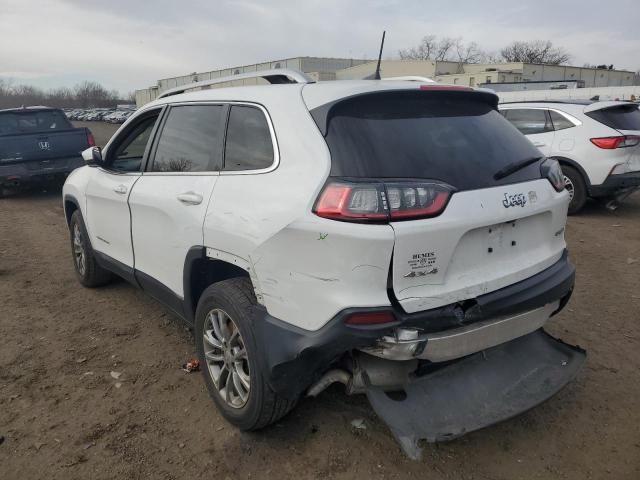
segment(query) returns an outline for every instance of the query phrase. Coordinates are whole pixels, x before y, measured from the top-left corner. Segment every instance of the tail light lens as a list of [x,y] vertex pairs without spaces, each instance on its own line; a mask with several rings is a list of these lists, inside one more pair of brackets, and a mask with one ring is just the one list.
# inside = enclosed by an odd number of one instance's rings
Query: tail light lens
[[318,216],[343,221],[375,222],[384,223],[392,221],[435,217],[443,212],[454,189],[450,186],[443,183],[418,181],[378,182],[364,183],[335,180],[328,183],[321,193],[313,210]]
[[541,170],[541,174],[543,178],[547,178],[550,182],[556,191],[560,192],[565,189],[564,175],[559,164],[556,160],[550,159],[546,159],[540,166]]
[[351,314],[346,318],[345,323],[348,325],[360,326],[371,325],[378,325],[396,322],[397,320],[391,311],[371,311],[369,312],[366,311],[362,312],[356,312]]
[[87,142],[89,147],[93,147],[96,146],[95,138],[90,130],[87,130]]
[[614,137],[609,137],[591,138],[590,140],[593,144],[602,149],[612,149],[629,147],[633,146],[637,146],[640,142],[640,136],[612,136]]

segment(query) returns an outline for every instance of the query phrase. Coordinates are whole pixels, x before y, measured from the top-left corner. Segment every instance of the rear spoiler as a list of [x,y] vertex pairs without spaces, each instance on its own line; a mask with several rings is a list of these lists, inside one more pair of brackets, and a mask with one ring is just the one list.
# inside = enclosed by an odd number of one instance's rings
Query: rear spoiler
[[453,85],[425,84],[421,84],[418,89],[396,89],[368,91],[354,95],[343,97],[310,110],[312,116],[323,136],[326,136],[328,127],[328,121],[330,117],[331,111],[337,104],[348,101],[368,96],[374,97],[379,95],[404,93],[408,94],[420,91],[432,93],[432,92],[443,93],[458,96],[461,98],[481,98],[493,108],[497,110],[499,98],[494,91],[486,89],[476,89],[469,87]]
[[584,113],[595,112],[593,111],[604,110],[621,106],[628,106],[626,105],[638,106],[638,104],[632,102],[624,101],[601,101],[599,102],[595,102],[589,105],[584,108]]

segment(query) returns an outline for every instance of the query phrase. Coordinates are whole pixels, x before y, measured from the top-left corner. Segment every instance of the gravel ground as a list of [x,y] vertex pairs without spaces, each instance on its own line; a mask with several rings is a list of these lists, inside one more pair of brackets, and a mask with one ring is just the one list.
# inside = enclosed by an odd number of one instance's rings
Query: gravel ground
[[[593,204],[580,216],[571,218],[566,232],[572,259],[577,267],[577,288],[568,307],[548,324],[551,333],[588,350],[587,363],[575,381],[545,404],[514,419],[445,444],[427,446],[421,463],[405,459],[384,424],[377,419],[364,397],[348,397],[334,386],[314,400],[304,399],[292,413],[276,425],[257,433],[240,433],[225,422],[210,401],[200,375],[181,372],[180,365],[194,354],[193,340],[189,332],[161,306],[122,280],[98,290],[83,289],[75,279],[59,191],[22,193],[0,201],[0,438],[0,479],[138,479],[245,478],[292,479],[308,478],[339,479],[417,478],[442,479],[640,479],[640,194],[630,199],[615,214]],[[103,144],[103,125],[92,123],[90,127]],[[350,426],[353,419],[364,419],[366,430],[355,430]]]

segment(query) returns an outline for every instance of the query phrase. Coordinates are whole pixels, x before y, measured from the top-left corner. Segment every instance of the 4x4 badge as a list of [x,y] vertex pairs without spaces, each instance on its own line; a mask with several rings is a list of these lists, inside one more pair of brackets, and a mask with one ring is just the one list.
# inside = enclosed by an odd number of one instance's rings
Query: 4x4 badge
[[506,193],[504,195],[504,199],[502,203],[505,208],[508,208],[516,206],[524,207],[527,202],[525,195],[521,193],[510,195]]

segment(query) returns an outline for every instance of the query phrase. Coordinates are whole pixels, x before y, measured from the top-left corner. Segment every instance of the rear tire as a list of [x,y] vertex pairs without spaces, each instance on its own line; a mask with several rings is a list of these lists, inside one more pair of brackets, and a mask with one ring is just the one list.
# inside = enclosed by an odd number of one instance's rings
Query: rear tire
[[246,278],[233,278],[209,286],[202,294],[197,306],[194,332],[197,353],[207,388],[211,397],[221,413],[228,422],[245,431],[258,430],[275,422],[286,415],[296,405],[296,400],[290,400],[282,397],[273,391],[268,384],[262,363],[262,353],[253,332],[251,322],[252,307],[257,303],[250,280]]
[[87,233],[80,210],[76,210],[72,215],[69,223],[71,248],[76,276],[82,285],[89,288],[95,288],[109,283],[112,278],[112,273],[102,267],[98,264]]
[[588,198],[586,185],[582,176],[575,168],[565,165],[561,166],[564,177],[566,190],[568,190],[571,198],[568,210],[568,215],[575,215],[583,208]]

